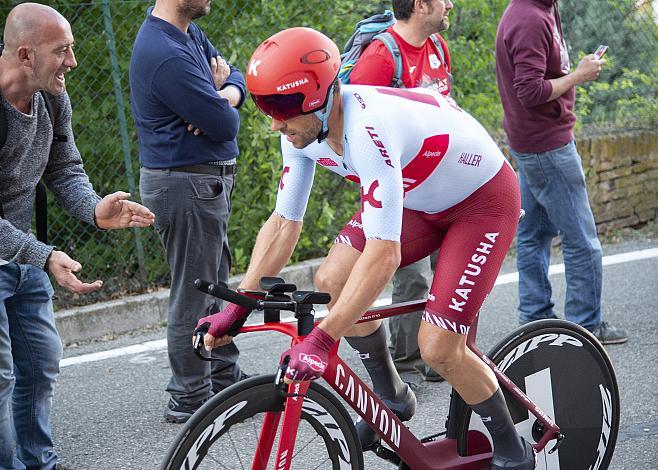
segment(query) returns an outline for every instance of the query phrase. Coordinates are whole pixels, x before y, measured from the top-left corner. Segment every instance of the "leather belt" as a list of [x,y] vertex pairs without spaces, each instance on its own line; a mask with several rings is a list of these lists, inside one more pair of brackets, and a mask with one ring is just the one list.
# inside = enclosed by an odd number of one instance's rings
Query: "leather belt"
[[149,169],[152,170],[156,170],[178,172],[213,175],[218,176],[228,176],[236,174],[236,164],[226,165],[219,165],[199,164],[196,165],[177,167],[165,169]]

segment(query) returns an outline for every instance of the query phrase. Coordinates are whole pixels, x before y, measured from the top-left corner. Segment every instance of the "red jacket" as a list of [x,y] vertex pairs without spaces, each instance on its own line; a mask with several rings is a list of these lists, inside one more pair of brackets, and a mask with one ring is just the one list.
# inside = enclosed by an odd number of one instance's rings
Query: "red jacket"
[[[433,41],[429,37],[421,47],[416,47],[408,43],[390,27],[387,31],[392,35],[399,47],[402,58],[402,81],[407,88],[424,87],[433,88],[445,95],[450,94],[450,81],[447,75],[451,72],[450,59],[447,45],[441,35],[436,35],[441,43],[445,58],[445,64],[441,59],[441,54],[437,51]],[[350,75],[350,83],[383,86],[391,86],[394,73],[394,61],[391,53],[383,42],[377,40],[370,43],[357,62]]]

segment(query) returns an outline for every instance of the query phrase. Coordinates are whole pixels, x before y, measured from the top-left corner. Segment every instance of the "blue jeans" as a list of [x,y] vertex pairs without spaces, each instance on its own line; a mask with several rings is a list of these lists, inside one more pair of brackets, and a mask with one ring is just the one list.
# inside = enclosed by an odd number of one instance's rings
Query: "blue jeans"
[[563,147],[540,153],[528,153],[510,152],[517,163],[522,207],[526,213],[519,225],[517,235],[517,265],[519,273],[519,319],[521,323],[546,318],[554,318],[551,285],[548,276],[552,240],[557,234],[561,237],[567,285],[565,307],[565,318],[592,331],[601,323],[602,252],[589,202],[582,163],[573,140]]
[[29,469],[50,470],[54,468],[57,460],[52,441],[50,418],[54,384],[59,371],[59,363],[62,353],[61,341],[55,327],[52,300],[53,290],[46,272],[33,266],[11,263],[0,267],[0,469]]

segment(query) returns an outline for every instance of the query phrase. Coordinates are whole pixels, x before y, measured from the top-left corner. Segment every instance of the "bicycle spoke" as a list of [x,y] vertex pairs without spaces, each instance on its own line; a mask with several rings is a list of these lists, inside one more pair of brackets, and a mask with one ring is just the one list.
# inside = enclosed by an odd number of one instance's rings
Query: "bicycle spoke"
[[226,466],[221,462],[215,458],[209,452],[207,455],[212,461],[221,466],[221,468],[226,468],[224,469],[230,470],[230,468]]
[[328,468],[323,465],[328,461],[329,461],[329,458],[327,458],[321,462],[316,466],[312,469],[310,470],[314,470],[322,468]]
[[241,467],[243,469],[245,468],[237,448],[233,439],[231,431],[227,433],[229,439],[231,443],[235,453],[237,457]]
[[[173,470],[188,468],[192,461],[201,470],[249,470],[256,465],[264,470],[273,470],[275,451],[281,445],[280,422],[281,406],[280,397],[273,385],[273,376],[252,380],[244,390],[236,392],[241,396],[236,399],[229,396],[227,400],[215,400],[215,407],[193,433],[187,435],[182,446],[176,446],[176,453],[171,459]],[[362,457],[358,450],[358,443],[349,433],[351,422],[336,407],[335,400],[329,391],[311,389],[308,407],[323,418],[318,420],[314,414],[303,415],[299,423],[296,444],[293,452],[287,456],[293,470],[335,470],[347,468],[354,470],[362,467]],[[338,432],[343,436],[341,440],[347,447],[338,449],[332,438]],[[198,456],[200,447],[208,451]],[[211,439],[208,426],[214,426]],[[195,460],[190,460],[190,456],[194,456]]]
[[318,438],[318,437],[316,434],[312,439],[308,441],[305,445],[298,449],[293,456],[293,458],[295,457]]

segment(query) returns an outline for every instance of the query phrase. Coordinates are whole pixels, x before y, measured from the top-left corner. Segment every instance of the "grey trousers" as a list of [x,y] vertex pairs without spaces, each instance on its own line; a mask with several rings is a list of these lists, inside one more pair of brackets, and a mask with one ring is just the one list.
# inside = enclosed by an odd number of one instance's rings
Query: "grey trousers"
[[[422,319],[422,310],[408,314],[389,318],[390,342],[390,350],[396,368],[404,380],[416,374],[420,374],[423,379],[432,370],[425,365],[421,358],[418,342],[418,335],[420,323]],[[437,250],[433,254],[412,264],[398,269],[393,278],[393,285],[392,302],[396,303],[422,299],[427,297],[432,280],[438,254]]]
[[234,343],[214,350],[213,354],[223,359],[212,363],[202,361],[196,357],[191,346],[191,338],[198,319],[207,314],[209,310],[218,311],[220,307],[219,302],[195,289],[192,284],[196,278],[217,282],[227,283],[231,260],[227,236],[227,225],[231,209],[231,197],[234,181],[234,175],[219,176],[142,168],[140,174],[140,193],[142,201],[155,215],[155,228],[164,247],[171,275],[171,282],[167,330],[168,353],[172,376],[166,389],[177,402],[194,405],[211,396],[214,391],[218,391],[234,383],[240,378],[241,372],[237,363],[239,352]]

